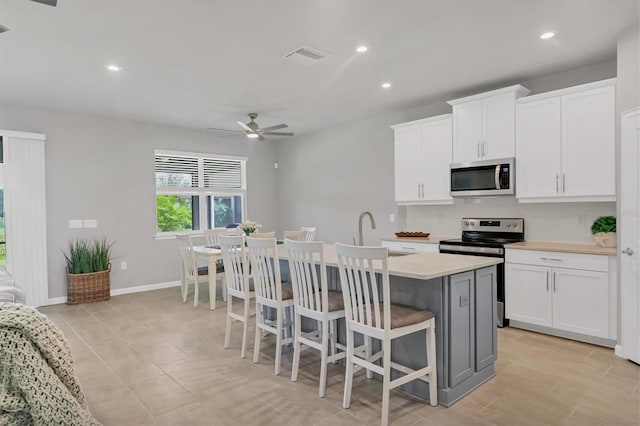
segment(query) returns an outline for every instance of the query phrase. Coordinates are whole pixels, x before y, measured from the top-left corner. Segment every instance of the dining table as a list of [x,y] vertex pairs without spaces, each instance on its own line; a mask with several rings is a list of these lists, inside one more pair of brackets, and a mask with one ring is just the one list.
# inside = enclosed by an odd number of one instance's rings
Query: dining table
[[[222,260],[222,251],[218,248],[204,245],[202,246],[193,246],[193,251],[197,258],[206,260],[208,267],[208,278],[210,301],[210,310],[216,310],[216,294],[217,266],[218,261]],[[223,299],[224,301],[226,293],[223,282],[222,291]]]

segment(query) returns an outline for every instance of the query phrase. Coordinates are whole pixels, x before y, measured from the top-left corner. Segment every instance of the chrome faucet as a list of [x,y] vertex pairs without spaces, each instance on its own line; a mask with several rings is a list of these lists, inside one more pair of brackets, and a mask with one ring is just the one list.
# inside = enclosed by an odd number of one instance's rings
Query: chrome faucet
[[363,228],[362,230],[363,219],[365,216],[369,216],[371,224],[371,229],[374,230],[376,229],[376,226],[374,218],[371,212],[367,211],[365,211],[360,214],[359,219],[359,224],[358,228],[359,234],[359,246],[363,246],[364,245],[363,238]]

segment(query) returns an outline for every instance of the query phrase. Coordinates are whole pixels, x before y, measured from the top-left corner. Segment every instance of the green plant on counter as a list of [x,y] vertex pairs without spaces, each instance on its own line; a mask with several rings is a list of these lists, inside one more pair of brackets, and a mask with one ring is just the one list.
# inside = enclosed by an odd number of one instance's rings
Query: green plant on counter
[[71,274],[80,274],[104,271],[110,269],[111,251],[114,242],[109,242],[105,238],[90,241],[79,239],[75,240],[70,243],[68,253],[64,253],[67,266],[67,271]]
[[595,220],[591,227],[591,231],[594,235],[601,232],[616,232],[616,216],[601,216]]

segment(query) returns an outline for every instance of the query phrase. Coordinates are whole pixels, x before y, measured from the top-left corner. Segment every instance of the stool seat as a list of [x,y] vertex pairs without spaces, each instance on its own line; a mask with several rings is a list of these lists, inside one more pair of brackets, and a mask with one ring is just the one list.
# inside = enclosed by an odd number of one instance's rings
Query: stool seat
[[[390,310],[391,328],[393,329],[407,326],[421,323],[422,322],[427,321],[435,316],[431,311],[418,310],[413,308],[398,304],[390,304]],[[382,303],[380,305],[380,312],[381,314],[385,311]],[[374,310],[372,314],[374,318],[376,318]]]

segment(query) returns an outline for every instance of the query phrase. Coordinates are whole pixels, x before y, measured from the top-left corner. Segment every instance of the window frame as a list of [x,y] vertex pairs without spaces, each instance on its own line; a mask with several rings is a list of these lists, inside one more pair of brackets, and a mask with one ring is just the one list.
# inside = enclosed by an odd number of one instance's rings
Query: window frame
[[[155,192],[154,200],[155,224],[155,239],[175,238],[176,235],[203,235],[205,230],[208,229],[208,209],[207,197],[226,196],[240,196],[242,205],[241,212],[242,221],[246,219],[247,205],[247,179],[246,177],[247,157],[233,156],[228,155],[157,149],[154,150],[154,180],[156,171],[155,160],[156,156],[160,155],[190,158],[196,158],[198,165],[198,187],[158,187],[154,182]],[[157,201],[159,195],[194,196],[199,196],[199,201],[198,212],[191,212],[198,214],[198,222],[200,230],[169,231],[162,232],[158,231],[158,216]],[[204,159],[217,160],[233,160],[241,162],[241,184],[242,188],[225,188],[205,187],[205,178]]]

